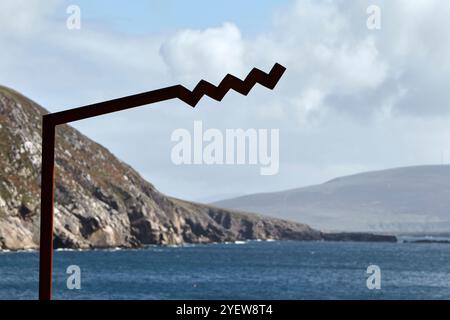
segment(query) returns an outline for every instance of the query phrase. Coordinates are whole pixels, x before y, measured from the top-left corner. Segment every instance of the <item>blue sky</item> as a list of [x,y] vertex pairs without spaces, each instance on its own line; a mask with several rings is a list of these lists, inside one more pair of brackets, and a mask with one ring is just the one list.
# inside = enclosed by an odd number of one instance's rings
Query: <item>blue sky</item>
[[169,32],[186,28],[202,29],[228,21],[236,23],[245,33],[254,33],[270,28],[274,9],[287,4],[288,0],[248,0],[244,1],[234,0],[196,0],[192,1],[172,0],[135,0],[131,1],[117,0],[80,0],[76,1],[66,1],[65,4],[76,4],[83,8],[83,14],[85,18],[92,22],[113,28],[119,32],[139,34],[162,32]]

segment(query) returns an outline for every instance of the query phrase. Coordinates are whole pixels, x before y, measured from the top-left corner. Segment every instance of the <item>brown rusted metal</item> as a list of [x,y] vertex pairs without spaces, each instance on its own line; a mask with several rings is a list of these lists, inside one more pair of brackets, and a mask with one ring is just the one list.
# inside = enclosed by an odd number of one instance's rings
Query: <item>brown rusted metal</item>
[[245,80],[241,80],[229,74],[225,77],[219,85],[215,86],[202,79],[195,88],[191,91],[181,85],[177,85],[152,91],[94,104],[82,107],[45,115],[42,124],[42,161],[41,184],[41,215],[40,238],[40,263],[39,286],[39,300],[51,300],[52,296],[53,240],[54,198],[54,174],[55,130],[58,125],[137,107],[177,98],[193,107],[195,107],[202,97],[206,95],[220,102],[228,91],[232,89],[246,96],[256,83],[260,84],[270,89],[274,88],[285,71],[285,67],[276,62],[269,74],[255,68],[249,73]]

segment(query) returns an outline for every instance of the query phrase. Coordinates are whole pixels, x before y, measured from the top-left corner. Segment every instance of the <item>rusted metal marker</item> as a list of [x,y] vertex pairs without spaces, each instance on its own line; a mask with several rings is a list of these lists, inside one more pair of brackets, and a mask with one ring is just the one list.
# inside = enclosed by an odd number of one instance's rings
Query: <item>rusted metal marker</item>
[[192,92],[181,85],[177,85],[143,93],[81,107],[49,114],[43,116],[42,133],[41,212],[40,243],[39,300],[51,300],[52,296],[53,241],[54,197],[54,171],[55,129],[58,125],[111,113],[140,106],[177,98],[194,107],[195,107],[202,97],[206,95],[220,102],[230,89],[234,90],[246,96],[256,83],[260,84],[270,89],[274,88],[285,71],[285,67],[276,62],[269,74],[254,68],[243,81],[232,75],[228,74],[217,87],[204,80],[200,81]]

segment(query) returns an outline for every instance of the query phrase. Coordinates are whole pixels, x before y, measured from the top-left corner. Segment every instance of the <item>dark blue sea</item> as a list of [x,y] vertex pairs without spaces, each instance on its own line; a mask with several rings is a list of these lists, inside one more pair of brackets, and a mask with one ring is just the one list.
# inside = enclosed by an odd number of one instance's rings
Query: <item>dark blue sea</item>
[[[370,243],[335,242],[251,241],[247,243],[198,245],[181,247],[152,247],[147,249],[135,250],[55,251],[54,276],[54,299],[61,299],[450,299],[450,244]],[[38,254],[34,252],[1,252],[0,257],[0,299],[36,299],[38,288]],[[81,290],[69,290],[66,283],[68,276],[65,271],[69,265],[79,265],[81,272]],[[378,265],[381,271],[381,289],[369,290],[366,285],[368,265]]]

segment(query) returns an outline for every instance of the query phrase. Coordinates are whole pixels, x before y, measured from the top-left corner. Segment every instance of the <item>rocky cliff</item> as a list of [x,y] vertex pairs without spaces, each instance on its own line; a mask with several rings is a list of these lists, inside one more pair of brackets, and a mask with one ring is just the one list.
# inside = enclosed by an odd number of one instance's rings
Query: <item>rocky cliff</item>
[[[150,244],[206,243],[250,239],[282,239],[313,240],[322,239],[322,234],[306,225],[297,223],[193,203],[171,198],[161,193],[129,166],[118,159],[107,150],[68,125],[57,127],[56,156],[55,227],[55,246],[75,248],[108,247],[138,247]],[[38,248],[39,242],[41,144],[41,118],[47,111],[34,102],[8,88],[0,87],[0,249],[11,249]]]

